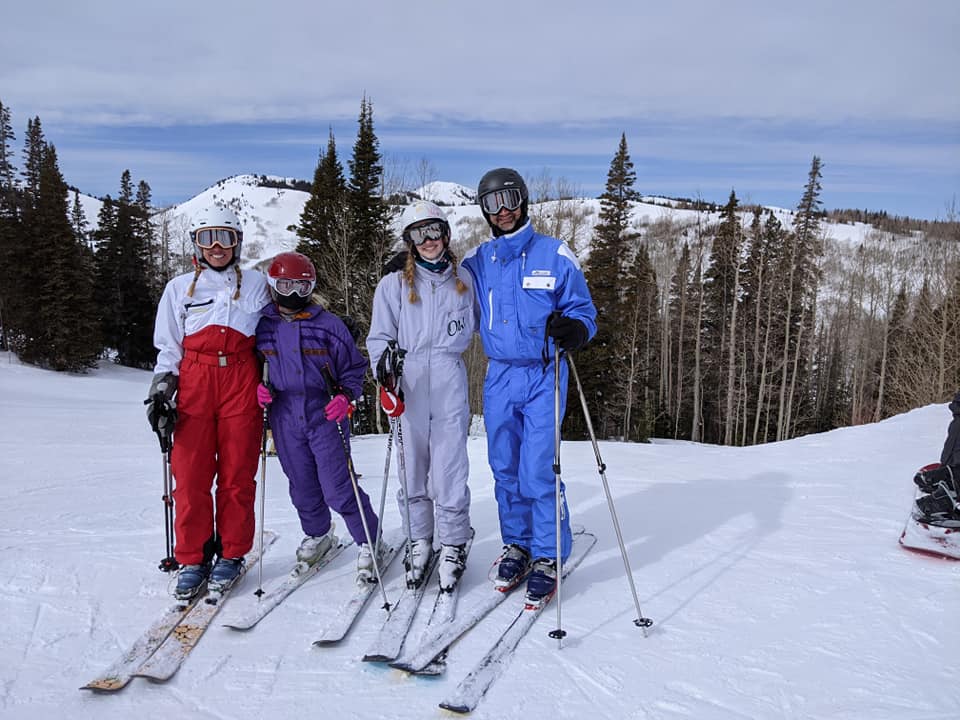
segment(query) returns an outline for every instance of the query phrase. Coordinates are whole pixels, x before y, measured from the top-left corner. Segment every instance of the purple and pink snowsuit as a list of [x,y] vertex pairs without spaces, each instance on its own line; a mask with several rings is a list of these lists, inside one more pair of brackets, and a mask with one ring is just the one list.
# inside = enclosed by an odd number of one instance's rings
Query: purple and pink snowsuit
[[[359,545],[367,541],[348,471],[343,445],[335,422],[325,419],[324,408],[331,398],[321,370],[328,365],[333,377],[351,400],[361,393],[366,363],[344,323],[335,315],[313,303],[289,320],[282,318],[274,303],[264,309],[256,330],[256,347],[269,364],[269,382],[274,394],[269,416],[274,442],[281,465],[289,481],[290,497],[297,510],[304,533],[313,536],[327,534],[331,525],[331,508],[341,515],[354,541]],[[377,535],[378,521],[367,494],[360,488],[360,498],[372,538]],[[349,440],[349,422],[342,422],[342,429]]]

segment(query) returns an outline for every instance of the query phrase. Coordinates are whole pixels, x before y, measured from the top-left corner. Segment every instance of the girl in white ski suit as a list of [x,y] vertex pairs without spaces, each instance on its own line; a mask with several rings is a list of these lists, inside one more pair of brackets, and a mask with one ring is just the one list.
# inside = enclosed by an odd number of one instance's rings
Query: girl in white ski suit
[[[470,417],[465,366],[461,357],[475,332],[475,295],[465,274],[457,275],[457,260],[449,250],[450,230],[443,211],[432,203],[419,200],[404,210],[401,222],[409,250],[405,268],[383,276],[375,291],[370,330],[366,342],[374,375],[390,340],[406,351],[399,383],[405,402],[401,428],[409,504],[410,537],[413,541],[408,560],[408,584],[419,585],[435,539],[441,544],[440,582],[450,590],[462,572],[465,555],[463,548],[472,535],[469,516],[470,491],[467,484],[469,471],[466,443]],[[402,486],[397,495],[402,520],[407,523]]]

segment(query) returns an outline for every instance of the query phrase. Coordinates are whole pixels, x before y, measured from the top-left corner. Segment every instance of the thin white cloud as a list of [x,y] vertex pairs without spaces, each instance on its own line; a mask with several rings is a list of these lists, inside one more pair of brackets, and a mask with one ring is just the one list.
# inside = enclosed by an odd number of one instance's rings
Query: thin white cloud
[[465,121],[524,123],[595,121],[619,117],[748,117],[840,120],[859,117],[951,120],[960,117],[960,102],[955,73],[960,64],[960,4],[952,0],[858,0],[793,4],[753,0],[725,2],[645,3],[528,0],[504,5],[379,0],[353,3],[277,2],[198,3],[175,0],[158,5],[102,0],[88,5],[41,0],[6,6],[0,31],[0,101],[30,115],[92,123],[181,123],[274,120],[330,120],[355,116],[361,92],[372,96],[380,120],[447,117]]

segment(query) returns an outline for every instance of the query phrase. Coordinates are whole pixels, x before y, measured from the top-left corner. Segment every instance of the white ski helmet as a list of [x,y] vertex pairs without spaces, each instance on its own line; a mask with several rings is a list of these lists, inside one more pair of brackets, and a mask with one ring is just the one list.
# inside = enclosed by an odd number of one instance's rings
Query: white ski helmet
[[215,205],[199,211],[193,218],[189,227],[189,234],[194,246],[194,255],[197,262],[203,262],[202,249],[210,246],[215,242],[225,247],[230,247],[234,249],[232,264],[239,260],[243,237],[243,228],[238,216],[231,208]]
[[400,219],[401,234],[405,242],[411,243],[412,241],[408,231],[411,226],[426,220],[437,220],[442,224],[445,237],[445,244],[449,243],[450,235],[450,226],[445,214],[441,208],[432,202],[421,200],[417,200],[406,207],[402,212]]

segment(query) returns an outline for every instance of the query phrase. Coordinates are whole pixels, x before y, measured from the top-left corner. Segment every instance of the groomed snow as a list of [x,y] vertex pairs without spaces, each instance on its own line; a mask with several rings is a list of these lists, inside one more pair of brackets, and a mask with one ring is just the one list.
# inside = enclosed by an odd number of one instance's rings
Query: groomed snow
[[[728,448],[665,440],[643,445],[600,443],[644,613],[656,622],[647,638],[632,623],[635,613],[591,445],[565,442],[561,464],[573,520],[597,534],[600,542],[563,588],[564,648],[546,634],[556,627],[555,606],[546,611],[473,716],[501,720],[538,718],[880,720],[960,718],[957,660],[960,643],[960,563],[907,553],[896,544],[912,497],[911,475],[918,466],[937,459],[949,416],[946,406],[936,404],[870,425],[751,448]],[[169,601],[169,577],[156,569],[164,550],[161,457],[143,415],[150,373],[105,364],[87,376],[58,374],[21,365],[8,354],[0,354],[0,593],[2,597],[0,718],[128,720],[132,718],[398,719],[452,717],[437,707],[496,635],[506,616],[496,613],[451,650],[446,677],[417,679],[361,660],[384,615],[373,601],[343,645],[319,649],[310,642],[350,587],[355,552],[350,549],[247,634],[212,626],[174,680],[163,686],[136,679],[118,695],[95,695],[77,689],[111,663]],[[465,593],[481,588],[500,545],[484,438],[469,442],[476,540],[464,582]],[[288,571],[301,534],[276,457],[267,469],[266,526],[281,535],[263,564],[264,581]],[[385,436],[355,438],[355,462],[367,490],[379,500],[384,464]],[[228,604],[252,601],[259,577],[249,574]],[[393,497],[398,478],[390,476],[385,527],[400,525]],[[388,592],[400,573],[399,562],[388,573]]]

